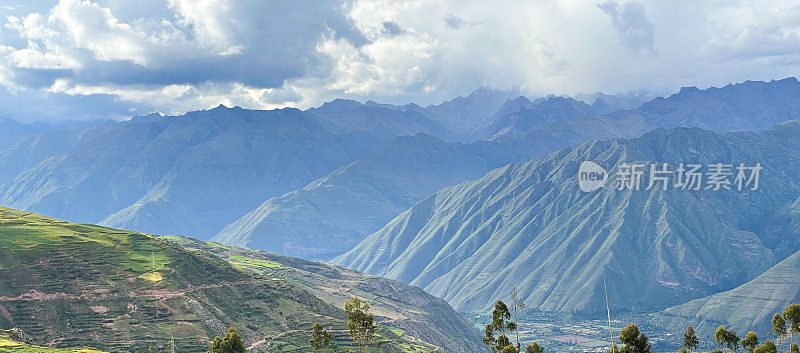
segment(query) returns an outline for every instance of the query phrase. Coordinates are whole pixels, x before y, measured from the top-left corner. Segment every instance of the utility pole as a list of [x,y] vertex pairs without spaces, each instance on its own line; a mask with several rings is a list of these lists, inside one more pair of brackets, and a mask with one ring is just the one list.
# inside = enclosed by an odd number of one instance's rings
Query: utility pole
[[605,299],[607,308],[608,322],[610,338],[611,347],[610,348],[610,352],[614,353],[613,350],[614,343],[613,334],[613,330],[611,326],[610,306],[609,304],[607,290],[606,284],[606,280],[605,275],[603,281],[604,287]]

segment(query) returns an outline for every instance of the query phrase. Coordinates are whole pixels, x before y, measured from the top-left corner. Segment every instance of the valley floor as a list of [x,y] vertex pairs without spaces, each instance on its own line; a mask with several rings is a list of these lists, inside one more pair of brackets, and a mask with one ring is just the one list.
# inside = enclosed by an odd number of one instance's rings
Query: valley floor
[[[531,342],[536,341],[546,348],[548,352],[586,352],[605,353],[609,351],[610,343],[608,321],[607,317],[537,312],[527,312],[523,319],[519,319],[520,335],[520,342],[523,347]],[[612,317],[612,326],[614,341],[619,344],[619,336],[620,330],[629,324],[635,324],[649,337],[654,353],[665,352],[676,352],[680,347],[680,333],[667,332],[649,323],[652,313],[641,313]],[[491,315],[465,312],[461,312],[465,317],[478,328],[482,329],[487,323],[491,322]],[[715,348],[707,344],[708,349]],[[512,342],[517,338],[512,335]]]

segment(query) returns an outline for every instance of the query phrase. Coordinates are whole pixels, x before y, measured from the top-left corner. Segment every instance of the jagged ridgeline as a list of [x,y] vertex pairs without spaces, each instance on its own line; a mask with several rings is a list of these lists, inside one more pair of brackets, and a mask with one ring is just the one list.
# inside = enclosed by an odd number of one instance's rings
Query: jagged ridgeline
[[[340,348],[348,347],[345,313],[339,308],[279,276],[265,276],[239,269],[206,251],[188,250],[166,240],[138,233],[91,225],[69,223],[22,211],[0,208],[0,329],[18,328],[29,344],[54,347],[90,347],[111,351],[146,351],[151,347],[162,349],[170,344],[172,336],[181,352],[204,352],[208,347],[208,339],[224,333],[230,325],[237,327],[251,351],[305,352],[310,350],[307,333],[314,321],[319,321],[331,330]],[[385,352],[422,352],[436,350],[435,346],[408,335],[390,325],[383,325],[377,332]],[[470,352],[458,342],[448,351]],[[333,291],[339,286],[337,282],[327,282]]]

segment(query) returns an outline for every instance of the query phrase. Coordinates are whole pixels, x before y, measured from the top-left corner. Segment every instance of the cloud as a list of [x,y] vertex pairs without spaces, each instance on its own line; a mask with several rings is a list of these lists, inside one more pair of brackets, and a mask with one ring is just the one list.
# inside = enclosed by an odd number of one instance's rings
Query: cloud
[[433,104],[484,86],[502,89],[519,89],[532,96],[602,91],[610,93],[640,89],[663,95],[686,85],[710,86],[752,79],[765,80],[793,75],[800,64],[800,8],[792,0],[664,2],[653,0],[590,2],[562,0],[549,1],[403,0],[299,0],[290,2],[253,0],[141,0],[91,0],[15,1],[0,29],[0,93],[0,114],[22,120],[99,117],[121,117],[153,111],[174,114],[223,104],[265,109],[286,106],[309,107],[337,97],[400,103]]
[[22,17],[9,16],[5,27],[14,31],[27,42],[27,47],[17,48],[8,56],[9,63],[13,68],[74,69],[76,82],[83,78],[110,84],[151,84],[159,77],[179,83],[194,84],[202,82],[238,82],[261,88],[281,86],[285,80],[306,75],[324,66],[327,59],[318,57],[317,43],[324,38],[342,38],[357,44],[364,42],[347,17],[347,6],[338,1],[300,1],[275,3],[259,1],[195,1],[169,0],[168,5],[173,12],[173,18],[142,18],[126,23],[121,21],[107,8],[86,0],[62,0],[46,14],[32,13]]
[[389,36],[394,36],[402,34],[406,33],[405,32],[397,23],[390,21],[384,21],[382,25],[383,25],[383,32]]
[[645,13],[645,7],[641,3],[634,1],[625,2],[621,7],[616,1],[610,1],[596,5],[610,17],[624,44],[630,49],[636,51],[643,50],[652,52],[654,49],[654,40],[655,26],[647,17]]
[[447,14],[444,18],[444,20],[447,26],[452,29],[458,29],[462,27],[465,23],[464,20],[452,14]]

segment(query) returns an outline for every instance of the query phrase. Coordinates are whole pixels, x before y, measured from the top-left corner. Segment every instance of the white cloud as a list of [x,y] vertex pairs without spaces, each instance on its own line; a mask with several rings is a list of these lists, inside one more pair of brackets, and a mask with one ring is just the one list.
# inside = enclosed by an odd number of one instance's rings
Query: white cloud
[[480,86],[522,89],[531,95],[642,89],[664,94],[685,85],[711,86],[750,79],[770,79],[794,75],[800,66],[800,9],[793,0],[664,2],[652,0],[587,1],[445,0],[301,0],[285,2],[254,0],[169,0],[149,11],[118,0],[62,0],[44,10],[24,12],[20,6],[6,20],[0,35],[0,83],[20,95],[55,95],[71,102],[110,102],[103,97],[113,97],[119,109],[173,113],[225,104],[256,108],[287,106],[309,107],[337,97],[429,104],[464,94]]

